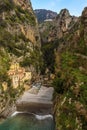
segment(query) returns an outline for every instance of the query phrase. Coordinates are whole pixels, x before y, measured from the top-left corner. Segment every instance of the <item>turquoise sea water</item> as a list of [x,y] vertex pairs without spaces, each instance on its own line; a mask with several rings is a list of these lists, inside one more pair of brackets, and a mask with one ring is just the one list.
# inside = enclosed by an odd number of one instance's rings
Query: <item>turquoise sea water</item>
[[54,127],[54,123],[52,118],[50,117],[48,117],[44,119],[38,119],[34,116],[36,115],[26,113],[23,113],[19,114],[8,119],[6,121],[0,125],[0,130],[54,130],[55,128]]

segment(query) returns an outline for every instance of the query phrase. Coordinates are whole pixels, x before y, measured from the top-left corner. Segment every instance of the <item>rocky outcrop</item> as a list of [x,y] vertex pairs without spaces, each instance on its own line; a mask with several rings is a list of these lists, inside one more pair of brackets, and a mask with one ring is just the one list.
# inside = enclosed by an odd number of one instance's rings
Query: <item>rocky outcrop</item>
[[73,27],[77,21],[79,19],[77,17],[73,16],[72,17],[67,9],[62,9],[60,12],[53,21],[48,21],[44,23],[40,24],[40,30],[42,38],[43,40],[43,36],[44,36],[46,32],[45,40],[46,38],[48,42],[50,41],[54,41],[56,39],[60,39],[61,38],[68,33],[71,28],[73,28]]
[[49,10],[43,9],[37,9],[34,11],[36,15],[39,22],[40,23],[45,21],[46,20],[50,21],[50,20],[54,19],[57,15],[57,13]]
[[31,11],[32,12],[33,11],[32,8],[31,2],[27,0],[13,0],[15,3],[16,4],[20,6],[21,6],[22,9],[27,9]]
[[[14,6],[12,7],[13,8],[9,7],[11,9],[6,9],[9,10],[9,13],[5,11],[4,7],[3,10],[1,14],[1,18],[2,22],[6,21],[7,19],[10,20],[10,24],[8,20],[6,23],[8,24],[7,29],[9,32],[14,33],[15,33],[15,35],[20,32],[22,32],[25,36],[27,38],[35,44],[36,43],[37,45],[37,41],[39,45],[40,40],[38,28],[38,25],[37,20],[34,14],[31,4],[31,2],[26,0],[27,1],[13,0],[12,4],[11,2],[10,4],[10,0],[6,0],[9,2],[7,4],[4,0],[3,4],[4,6],[8,6],[6,5],[9,4],[9,6]],[[10,25],[12,24],[13,26]],[[10,5],[11,4],[13,5]]]
[[85,7],[82,13],[81,20],[83,27],[83,33],[86,46],[87,44],[87,7]]
[[63,11],[62,9],[56,18],[55,22],[56,20],[57,30],[58,28],[57,34],[58,38],[61,38],[62,37],[64,33],[69,32],[67,31],[71,29],[69,28],[73,28],[72,27],[78,19],[77,17],[73,16],[72,17],[67,9],[63,9]]
[[[2,47],[7,49],[9,54],[13,56],[11,59],[12,61],[13,57],[15,57],[14,60],[16,60],[20,57],[27,56],[28,58],[30,54],[30,50],[33,50],[34,47],[38,47],[36,48],[40,49],[40,37],[38,27],[38,23],[33,11],[32,6],[30,0],[25,0],[27,1],[21,0],[12,0],[10,3],[10,0],[6,0],[8,1],[1,1],[0,6],[0,7],[4,6],[3,7],[0,13],[0,34],[2,34],[0,38],[0,43]],[[23,53],[25,52],[26,54]]]

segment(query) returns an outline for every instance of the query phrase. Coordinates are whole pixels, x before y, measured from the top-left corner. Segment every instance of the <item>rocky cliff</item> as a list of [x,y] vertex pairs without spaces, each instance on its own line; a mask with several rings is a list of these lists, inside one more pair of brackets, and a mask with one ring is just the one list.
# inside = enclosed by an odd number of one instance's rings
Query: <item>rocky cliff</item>
[[[39,64],[38,60],[40,56],[40,38],[38,29],[38,25],[37,20],[34,14],[30,0],[0,0],[0,112],[4,110],[4,108],[10,103],[4,104],[8,101],[6,100],[15,100],[16,95],[17,96],[20,90],[15,90],[12,87],[11,82],[9,78],[7,73],[9,69],[11,63],[18,62],[19,64],[27,69],[27,71],[38,71],[37,69],[39,68]],[[5,88],[3,87],[3,83],[6,83],[6,87],[7,85],[8,87],[5,92]],[[18,91],[18,93],[16,92]]]
[[86,130],[87,128],[87,102],[87,78],[87,38],[86,40],[87,34],[87,29],[86,31],[87,25],[87,9],[86,7],[83,11],[81,16],[71,29],[69,31],[66,35],[63,36],[59,42],[59,46],[57,47],[56,56],[56,77],[54,81],[55,88],[57,92],[57,93],[61,94],[60,99],[61,100],[57,99],[58,102],[56,107],[56,111],[57,117],[56,115],[57,128],[61,130],[65,129],[69,129]]
[[[54,24],[52,22],[48,24],[49,23],[43,23],[46,24],[42,27],[46,29],[40,30],[43,31],[41,35],[43,39],[42,49],[45,62],[45,66],[49,71],[49,75],[54,72],[55,76],[55,77],[53,81],[53,85],[55,89],[56,95],[54,111],[55,113],[56,129],[59,130],[70,130],[68,129],[77,130],[86,130],[87,128],[87,101],[87,51],[87,8],[85,8],[82,13],[81,17],[78,18],[70,16],[68,11],[64,9],[60,13],[55,20]],[[44,37],[46,38],[45,32],[46,33],[48,37],[47,37],[44,42]],[[54,28],[51,27],[54,25]],[[50,28],[52,28],[50,32]]]
[[[56,39],[59,38],[63,37],[67,32],[68,34],[68,32],[74,25],[78,19],[77,17],[73,16],[72,17],[67,9],[62,9],[58,15],[57,15],[53,21],[47,21],[39,25],[40,27],[41,36],[44,36],[44,39],[47,39],[47,41],[51,41]],[[46,37],[45,35],[46,33]],[[43,40],[43,37],[42,38]]]
[[87,44],[87,6],[82,13],[81,22],[82,20],[83,29],[83,33],[86,46]]

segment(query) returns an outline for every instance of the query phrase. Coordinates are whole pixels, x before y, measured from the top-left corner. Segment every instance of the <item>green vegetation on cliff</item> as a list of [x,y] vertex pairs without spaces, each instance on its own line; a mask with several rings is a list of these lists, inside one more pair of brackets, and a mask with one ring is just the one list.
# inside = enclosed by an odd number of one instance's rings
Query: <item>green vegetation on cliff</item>
[[[8,75],[8,71],[10,67],[10,64],[14,63],[14,61],[19,63],[20,64],[24,62],[24,59],[27,63],[27,56],[30,62],[31,61],[31,66],[33,66],[33,69],[37,69],[40,63],[40,59],[39,61],[40,55],[40,47],[39,34],[37,22],[36,18],[32,9],[30,1],[29,0],[27,4],[25,1],[5,0],[0,0],[0,115],[7,105],[6,106],[6,102],[9,104],[13,103],[23,90],[25,86],[19,85],[17,89],[13,87],[12,82],[9,76]],[[26,63],[26,64],[27,65],[23,67],[29,68],[30,66],[30,64]],[[39,48],[37,52],[34,50],[34,46],[35,47]],[[35,51],[35,53],[33,52]]]
[[[60,97],[60,100],[58,100],[57,98],[55,108],[56,106],[56,124],[58,129],[63,130],[70,130],[68,129],[75,130],[75,129],[82,130],[86,130],[87,128],[87,124],[86,126],[87,120],[87,115],[86,117],[87,109],[87,63],[86,50],[87,46],[84,41],[84,38],[82,41],[82,38],[79,38],[79,40],[75,39],[75,37],[76,37],[73,33],[73,38],[70,42],[68,38],[68,43],[72,44],[70,46],[69,48],[68,44],[61,52],[62,53],[55,52],[57,53],[56,56],[57,58],[57,55],[60,55],[59,63],[57,63],[57,69],[55,78],[53,82],[54,87],[58,97]],[[75,46],[71,43],[76,43],[76,45]],[[57,100],[59,101],[57,104]],[[75,42],[74,39],[76,40]]]
[[0,83],[5,80],[6,80],[7,74],[7,72],[9,68],[9,63],[8,65],[9,61],[9,57],[8,54],[5,50],[1,49],[3,50],[0,49]]
[[[59,38],[53,29],[50,33],[52,36],[49,36],[51,38],[45,39],[48,40],[47,44],[44,40],[42,45],[43,47],[43,55],[45,62],[45,67],[49,69],[50,73],[54,73],[51,71],[54,70],[55,77],[52,84],[54,87],[56,96],[54,109],[55,115],[56,129],[59,130],[86,130],[87,128],[87,81],[87,39],[86,41],[87,33],[87,17],[85,16],[81,16],[75,24],[71,27],[70,26],[70,30],[66,30],[66,32],[60,37]],[[44,27],[44,25],[43,23],[43,28],[47,29],[41,33],[42,39],[42,41],[45,36],[45,31],[47,35],[49,35],[49,31],[48,28],[52,28],[47,25],[45,23],[45,26],[47,26],[49,27]],[[61,35],[61,30],[58,33],[58,35]],[[56,41],[56,45],[54,48],[55,42],[56,39],[57,43]],[[67,21],[67,17],[66,16],[65,21]],[[49,42],[50,39],[53,42]],[[61,29],[65,27],[62,26]],[[57,20],[60,21],[60,19]],[[87,8],[86,11],[87,13]],[[62,19],[64,18],[63,16]]]

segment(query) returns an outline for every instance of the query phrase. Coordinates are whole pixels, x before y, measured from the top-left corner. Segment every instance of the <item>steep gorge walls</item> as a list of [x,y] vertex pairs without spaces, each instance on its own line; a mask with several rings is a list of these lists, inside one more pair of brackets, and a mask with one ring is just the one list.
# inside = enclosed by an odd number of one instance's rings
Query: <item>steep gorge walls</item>
[[61,11],[61,12],[56,19],[50,22],[45,22],[40,24],[40,30],[43,43],[42,45],[43,53],[44,51],[45,68],[49,70],[48,73],[54,73],[55,77],[53,81],[53,85],[55,89],[56,95],[55,105],[54,110],[55,108],[55,113],[56,129],[61,130],[86,130],[87,128],[87,78],[87,8],[85,8],[82,13],[82,15],[78,18],[70,16],[67,10],[65,9]]
[[74,25],[68,32],[68,33],[61,38],[61,40],[59,40],[59,45],[56,51],[56,75],[53,84],[57,93],[57,97],[55,106],[56,110],[56,125],[57,129],[64,130],[64,129],[69,130],[67,129],[77,130],[86,130],[87,128],[87,86],[87,41],[86,37],[87,37],[86,33],[87,23],[87,15],[86,17],[87,12],[87,8],[85,8],[78,20]]
[[41,56],[40,51],[40,38],[38,29],[38,25],[37,20],[34,14],[30,0],[0,0],[0,113],[4,110],[6,106],[6,102],[10,101],[11,100],[13,101],[22,90],[23,89],[21,85],[18,89],[14,89],[12,85],[11,80],[8,75],[8,70],[10,69],[10,65],[15,66],[14,63],[15,62],[19,63],[20,65],[24,67],[25,71],[30,72],[31,70],[32,74],[34,72],[38,72],[40,67],[40,60]]

